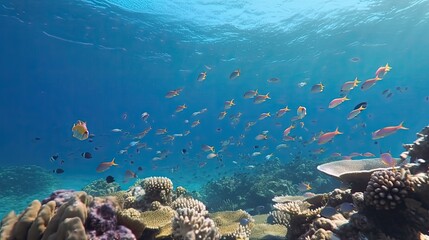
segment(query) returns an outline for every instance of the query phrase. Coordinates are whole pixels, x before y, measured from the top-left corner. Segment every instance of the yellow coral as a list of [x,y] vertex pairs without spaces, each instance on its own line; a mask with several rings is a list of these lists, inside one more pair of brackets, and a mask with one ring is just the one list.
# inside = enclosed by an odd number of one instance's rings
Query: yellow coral
[[175,211],[173,210],[169,207],[164,207],[162,208],[154,211],[150,211],[142,212],[141,215],[141,219],[148,229],[158,229],[165,226],[169,224],[171,224],[172,218],[174,217]]
[[251,240],[254,239],[256,240],[261,239],[284,239],[286,235],[287,229],[284,225],[274,224],[274,225],[262,223],[263,224],[255,224],[254,228],[252,230],[250,237]]
[[144,231],[146,227],[142,220],[141,216],[141,212],[137,210],[132,208],[131,208],[126,209],[121,211],[118,211],[117,214],[118,224],[123,225],[131,230],[136,237],[136,238],[140,238]]
[[51,201],[42,206],[42,207],[35,220],[32,224],[28,232],[28,235],[27,240],[40,240],[46,228],[54,214],[55,213],[56,203],[55,201]]

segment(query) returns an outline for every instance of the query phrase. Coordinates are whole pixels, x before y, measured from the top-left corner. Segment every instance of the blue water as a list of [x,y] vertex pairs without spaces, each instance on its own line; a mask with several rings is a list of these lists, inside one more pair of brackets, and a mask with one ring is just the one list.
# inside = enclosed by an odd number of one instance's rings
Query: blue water
[[[266,4],[245,0],[226,3],[207,1],[126,1],[20,1],[2,0],[0,4],[0,96],[1,166],[37,164],[51,171],[61,167],[65,172],[55,176],[64,188],[79,188],[95,179],[112,175],[125,187],[131,183],[122,183],[126,169],[135,171],[140,178],[151,176],[168,176],[175,184],[197,189],[209,180],[239,171],[250,171],[243,167],[264,162],[266,155],[272,153],[284,163],[297,156],[303,158],[311,156],[310,152],[323,147],[326,152],[316,157],[322,159],[336,152],[346,155],[352,152],[371,152],[375,154],[390,151],[396,157],[402,152],[402,143],[411,143],[415,138],[415,133],[428,123],[428,67],[428,1],[303,1],[272,1]],[[347,96],[351,99],[334,109],[327,109],[328,103],[338,96],[342,84],[357,77],[362,81],[374,77],[375,70],[387,63],[393,67],[383,80],[364,93],[357,87]],[[289,126],[298,106],[306,106],[308,114],[303,120],[306,129],[297,127],[291,134],[303,141],[287,142],[290,148],[280,151],[274,149],[281,141],[283,130]],[[320,131],[334,131],[337,126],[344,133],[323,146],[302,144]],[[375,143],[371,138],[371,132],[384,127],[398,125],[402,120],[409,131],[402,130]],[[151,125],[152,131],[140,141],[152,149],[136,153],[135,147],[130,147],[127,154],[118,153],[133,141],[132,137]],[[214,145],[217,151],[221,149],[221,141],[229,139],[232,144],[222,154],[222,161],[215,159],[208,160],[201,148],[202,144]],[[78,120],[86,121],[94,142],[72,138],[71,126]],[[269,92],[272,99],[257,105],[242,97],[245,91],[257,88],[262,95]],[[169,135],[191,130],[188,136],[176,137],[173,143],[166,143],[154,131],[160,128],[167,128]],[[368,107],[356,119],[346,120],[347,114],[361,101],[368,101]],[[274,113],[287,105],[292,110],[282,118],[257,119],[262,112]],[[115,158],[119,165],[99,174],[95,170],[99,163]],[[233,99],[236,103],[223,120],[218,120],[218,114],[223,110],[224,102]],[[171,152],[165,160],[152,162],[157,150]],[[184,87],[180,95],[171,99],[164,98],[167,91]],[[311,86],[321,82],[326,86],[322,93],[310,93]],[[257,157],[250,157],[256,146],[269,148]],[[241,76],[235,80],[228,80],[230,72],[241,69]],[[241,112],[242,116],[238,124],[231,124],[230,116]],[[267,141],[254,140],[263,131],[269,131]],[[207,70],[207,79],[203,82],[196,82],[198,74]],[[93,159],[82,159],[81,152],[92,152]],[[175,113],[176,107],[182,104],[189,106],[183,112]],[[258,121],[249,131],[243,130],[249,121]],[[271,77],[281,78],[277,85],[266,81]],[[207,107],[207,112],[194,117],[192,113]],[[141,120],[143,111],[151,114],[147,122]],[[48,158],[57,153],[60,159],[52,163]],[[198,119],[202,123],[192,129],[189,124]],[[394,94],[388,98],[382,92],[387,89]],[[115,128],[123,129],[121,133],[111,132]],[[181,154],[181,149],[187,149],[187,155]],[[302,82],[307,83],[303,88],[297,85]]]

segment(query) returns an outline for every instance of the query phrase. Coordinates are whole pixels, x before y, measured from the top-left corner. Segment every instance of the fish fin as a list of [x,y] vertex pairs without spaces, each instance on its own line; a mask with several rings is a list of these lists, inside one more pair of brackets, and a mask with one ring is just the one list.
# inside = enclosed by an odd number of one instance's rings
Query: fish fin
[[116,166],[119,165],[115,163],[115,158],[113,158],[111,162],[112,164],[112,166]]
[[335,131],[336,134],[344,134],[341,132],[339,132],[338,128],[339,130],[338,126]]
[[398,128],[399,126],[399,129],[408,130],[409,128],[404,127],[403,124],[404,122],[403,121],[399,124]]

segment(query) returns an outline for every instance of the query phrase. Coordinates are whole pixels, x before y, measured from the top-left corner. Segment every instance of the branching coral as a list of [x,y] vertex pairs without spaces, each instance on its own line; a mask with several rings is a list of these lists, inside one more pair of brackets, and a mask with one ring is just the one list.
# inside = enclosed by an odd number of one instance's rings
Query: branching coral
[[115,182],[109,183],[107,183],[105,179],[98,179],[87,185],[81,190],[84,191],[88,194],[94,196],[106,196],[119,191],[121,190],[119,184]]
[[216,240],[221,238],[216,227],[212,219],[206,217],[195,209],[185,208],[180,208],[176,210],[176,213],[172,223],[173,227],[173,235],[176,239],[193,240],[201,239],[204,240]]

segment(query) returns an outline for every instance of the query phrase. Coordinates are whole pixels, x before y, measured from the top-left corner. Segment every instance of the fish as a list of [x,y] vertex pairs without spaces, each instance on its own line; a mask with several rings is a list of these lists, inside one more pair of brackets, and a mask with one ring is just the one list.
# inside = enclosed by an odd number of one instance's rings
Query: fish
[[81,155],[82,157],[88,159],[92,158],[92,154],[89,152],[83,152]]
[[224,105],[224,109],[226,110],[231,108],[231,107],[235,105],[234,100],[234,99],[226,101],[225,101]]
[[314,93],[319,93],[323,91],[324,87],[325,86],[321,83],[317,84],[316,84],[311,87],[311,92]]
[[362,102],[358,104],[354,107],[354,110],[360,108],[362,105],[363,108],[367,108],[367,102]]
[[201,82],[205,80],[206,80],[207,72],[202,72],[198,75],[197,80],[197,81]]
[[343,133],[338,131],[338,126],[335,131],[331,132],[328,132],[321,135],[318,140],[318,144],[321,145],[326,143],[333,139],[336,135],[343,134]]
[[276,117],[279,118],[283,116],[286,112],[291,111],[288,107],[287,105],[285,108],[279,109],[276,113]]
[[59,157],[59,155],[58,154],[54,154],[56,155],[52,155],[50,158],[50,161],[53,162],[55,162]]
[[64,173],[64,170],[62,168],[58,168],[54,170],[53,169],[53,173],[60,174]]
[[180,94],[183,90],[183,88],[177,88],[179,89],[172,90],[168,92],[167,93],[165,96],[167,98],[172,98],[180,95]]
[[139,142],[140,141],[131,141],[129,144],[130,147],[132,147],[136,146]]
[[301,88],[307,85],[307,82],[303,81],[301,82],[300,82],[296,85],[300,88]]
[[113,183],[115,181],[114,177],[109,175],[109,176],[106,177],[106,182],[109,183]]
[[212,159],[218,156],[217,154],[212,152],[212,153],[207,154],[206,158],[208,159]]
[[227,113],[226,111],[222,111],[224,112],[220,112],[218,116],[219,121],[220,120],[224,119]]
[[203,144],[201,148],[204,152],[210,152],[208,151],[215,152],[214,146],[210,146],[205,144]]
[[290,120],[293,121],[300,120],[304,118],[307,115],[306,108],[302,106],[299,106],[297,110],[297,116],[294,117]]
[[348,96],[345,96],[341,98],[336,98],[332,100],[329,104],[328,108],[334,108],[341,104],[345,101],[349,100],[351,100],[346,97]]
[[137,178],[136,172],[135,174],[134,172],[130,170],[126,170],[124,178],[125,180],[126,181],[133,178]]
[[360,82],[356,76],[355,80],[351,81],[348,81],[343,84],[341,88],[341,92],[347,92],[355,88]]
[[274,153],[272,153],[265,156],[266,161],[267,160],[270,160],[274,155]]
[[366,152],[362,154],[362,156],[367,157],[374,157],[376,156],[372,153],[370,152]]
[[392,157],[390,153],[383,153],[380,155],[380,159],[386,166],[394,168],[396,166],[396,162],[394,158]]
[[155,134],[158,135],[162,135],[167,133],[167,128],[163,128],[161,129],[157,129]]
[[347,213],[352,212],[355,208],[353,203],[349,202],[343,202],[339,207],[339,211],[343,213]]
[[79,120],[73,125],[72,129],[73,137],[74,137],[79,140],[84,140],[88,139],[89,135],[89,132],[87,128],[86,122],[84,122],[80,120]]
[[396,131],[401,130],[407,130],[409,129],[403,126],[403,122],[402,122],[397,126],[393,126],[385,127],[381,129],[377,130],[372,133],[372,140],[380,139],[395,133]]
[[286,144],[280,144],[276,146],[276,150],[280,150],[283,149],[288,148],[288,145]]
[[248,218],[241,218],[240,221],[240,225],[244,226],[248,226],[251,220]]
[[255,90],[249,90],[244,93],[243,98],[247,99],[254,98],[257,94],[258,96],[258,91],[257,89]]
[[230,74],[229,79],[232,80],[233,80],[239,77],[240,75],[240,69],[238,69],[234,71]]
[[388,64],[388,63],[384,66],[382,66],[377,69],[375,73],[376,78],[383,78],[386,74],[388,72],[392,69]]
[[186,104],[181,105],[177,106],[175,112],[181,112],[185,109],[187,108]]
[[266,134],[258,134],[255,138],[255,140],[267,140],[268,138]]
[[104,162],[100,163],[96,169],[96,172],[100,173],[105,171],[109,169],[112,166],[117,166],[119,165],[115,163],[115,158],[113,158],[112,161],[108,162]]
[[347,117],[347,120],[350,120],[354,118],[360,114],[361,112],[362,111],[366,109],[367,108],[365,108],[362,106],[361,106],[357,109],[355,109],[350,112]]
[[191,127],[193,128],[199,125],[201,123],[199,122],[201,121],[197,120],[193,122],[192,121]]
[[361,90],[364,91],[368,90],[370,88],[376,84],[376,82],[383,80],[381,79],[383,78],[375,77],[377,78],[372,78],[365,81],[361,86]]
[[326,206],[321,210],[320,214],[322,217],[329,218],[331,217],[337,213],[336,208],[330,206]]
[[148,122],[147,121],[150,115],[148,114],[150,113],[144,112],[141,114],[141,118],[144,122]]
[[266,101],[268,99],[272,99],[269,97],[269,93],[268,93],[264,95],[262,95],[260,94],[254,97],[253,103],[255,104],[259,104]]
[[253,157],[255,157],[261,155],[261,152],[254,152],[250,155]]
[[266,81],[269,83],[279,83],[280,81],[280,79],[276,77],[273,77],[269,79]]
[[258,119],[258,120],[262,120],[268,117],[271,117],[270,112],[266,112],[268,113],[264,113],[260,114],[259,118]]
[[308,183],[302,182],[300,183],[299,183],[297,187],[300,192],[304,192],[308,191],[312,189],[311,185]]
[[293,125],[291,125],[283,131],[283,138],[284,138],[289,135],[292,129],[296,127]]
[[256,167],[253,165],[248,165],[244,167],[246,168],[245,169],[251,170],[249,169],[253,169]]
[[114,132],[122,132],[122,129],[115,128],[110,131]]

